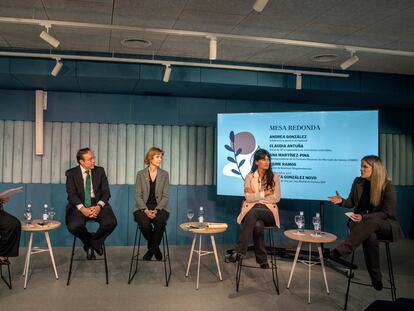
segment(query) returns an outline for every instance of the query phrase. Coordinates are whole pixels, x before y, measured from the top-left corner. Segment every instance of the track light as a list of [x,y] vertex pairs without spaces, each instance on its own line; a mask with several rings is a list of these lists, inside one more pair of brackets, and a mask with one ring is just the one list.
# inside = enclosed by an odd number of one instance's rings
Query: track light
[[55,77],[56,77],[60,71],[63,65],[63,63],[62,63],[60,58],[56,58],[56,63],[53,69],[52,68],[51,75]]
[[265,7],[267,4],[269,0],[256,0],[253,6],[253,9],[258,12],[262,12]]
[[42,31],[40,34],[40,38],[42,39],[55,48],[56,48],[60,45],[60,41],[55,38],[51,35],[49,34],[49,30],[50,26],[46,26],[46,31]]
[[163,82],[167,83],[168,81],[169,83],[171,72],[171,65],[169,64],[165,64],[165,70],[163,78]]
[[341,64],[340,67],[344,70],[348,69],[350,67],[359,61],[359,58],[356,54],[355,56],[355,51],[352,51],[351,53],[351,57]]
[[300,74],[296,74],[296,90],[301,90],[302,88],[302,75]]
[[215,37],[210,37],[209,50],[209,59],[212,60],[216,60],[217,58],[217,38]]

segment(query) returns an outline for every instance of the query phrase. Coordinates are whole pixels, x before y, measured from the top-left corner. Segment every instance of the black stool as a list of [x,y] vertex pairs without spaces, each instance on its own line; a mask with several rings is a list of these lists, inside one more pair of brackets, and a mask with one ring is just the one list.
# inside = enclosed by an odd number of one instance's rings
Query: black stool
[[[1,263],[0,261],[0,274],[1,278],[11,291],[12,288],[12,285],[10,269],[10,263]],[[4,277],[3,272],[3,266],[4,266],[8,267],[6,268],[8,272],[8,280]]]
[[[393,270],[392,263],[390,248],[390,245],[388,245],[392,242],[389,240],[379,240],[380,243],[384,243],[385,245],[387,261],[390,287],[383,287],[386,289],[390,289],[391,291],[392,301],[396,301],[396,290]],[[355,251],[353,251],[352,254],[351,263],[348,275],[347,276],[347,288],[345,298],[344,310],[348,309],[347,308],[348,296],[349,298],[350,284],[352,283],[361,285],[366,286],[372,286],[371,284],[363,283],[350,280],[354,277],[352,268],[354,265],[354,261]]]
[[[68,275],[67,284],[68,287],[70,285],[70,281],[72,270],[73,263],[74,259],[75,250],[77,237],[75,235],[74,237],[72,250],[70,264]],[[103,259],[96,259],[91,261],[102,260],[104,260],[105,267],[106,283],[107,284],[109,284],[108,275],[108,268],[107,264],[106,249],[105,244],[104,242],[102,246],[103,248]],[[83,259],[78,259],[75,261],[86,261]]]
[[[135,275],[138,271],[138,262],[143,260],[139,258],[140,252],[141,232],[140,230],[138,241],[138,246],[137,243],[137,239],[139,228],[139,226],[137,226],[131,260],[128,282],[129,285],[131,283]],[[168,287],[171,275],[171,266],[169,249],[167,232],[168,231],[164,230],[162,242],[163,250],[163,258],[165,278],[165,286]],[[134,260],[135,262],[135,270],[132,272]],[[168,270],[167,267],[167,262],[168,264]],[[137,251],[134,250],[137,249]]]
[[[274,226],[270,226],[268,227],[264,227],[265,230],[268,230],[268,236],[269,238],[271,251],[270,252],[270,267],[272,271],[272,280],[276,291],[278,295],[280,294],[279,289],[279,284],[278,280],[277,267],[275,249],[275,245],[273,236],[273,232],[274,230],[278,230],[279,228]],[[238,261],[236,272],[236,290],[238,293],[239,289],[239,285],[241,277],[241,272],[243,267],[250,268],[260,268],[260,267],[249,265],[244,265],[243,262],[243,257],[240,257]]]

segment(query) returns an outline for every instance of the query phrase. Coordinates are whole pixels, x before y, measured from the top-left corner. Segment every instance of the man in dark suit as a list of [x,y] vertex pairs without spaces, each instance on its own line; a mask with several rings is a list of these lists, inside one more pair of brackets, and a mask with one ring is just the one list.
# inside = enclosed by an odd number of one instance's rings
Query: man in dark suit
[[[69,231],[83,242],[88,260],[96,258],[94,252],[101,256],[103,253],[103,243],[107,237],[111,234],[117,225],[117,221],[111,207],[108,202],[110,197],[110,192],[107,177],[103,168],[95,165],[95,157],[93,151],[88,148],[83,148],[78,151],[76,156],[79,165],[66,171],[66,188],[68,196],[68,203],[66,213],[66,223]],[[99,227],[96,233],[89,233],[86,227],[86,223],[89,219],[99,223]]]

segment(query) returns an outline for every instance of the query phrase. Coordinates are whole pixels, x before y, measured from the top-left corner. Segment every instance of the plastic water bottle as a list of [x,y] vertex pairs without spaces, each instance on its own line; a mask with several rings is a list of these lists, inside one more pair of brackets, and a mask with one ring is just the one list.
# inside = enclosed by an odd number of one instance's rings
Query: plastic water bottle
[[31,204],[28,204],[24,214],[26,221],[27,224],[31,224],[32,222],[32,215]]
[[314,236],[320,236],[321,230],[321,223],[320,214],[318,213],[316,213],[315,217],[313,217],[314,232]]
[[204,208],[201,206],[200,205],[198,216],[198,221],[199,223],[203,223],[204,221]]
[[46,224],[48,223],[49,216],[49,212],[48,205],[46,204],[44,204],[43,209],[43,213],[42,220],[43,218],[43,223]]
[[305,219],[303,210],[302,212],[301,210],[299,214],[299,218],[298,229],[299,233],[304,233],[305,223]]

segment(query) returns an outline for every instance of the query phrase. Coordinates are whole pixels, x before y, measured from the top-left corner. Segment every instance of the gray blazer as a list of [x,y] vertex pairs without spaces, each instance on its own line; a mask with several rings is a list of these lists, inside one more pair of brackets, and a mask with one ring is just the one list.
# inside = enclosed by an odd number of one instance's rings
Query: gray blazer
[[[150,183],[148,168],[145,168],[137,173],[136,180],[136,190],[135,192],[136,206],[133,212],[135,212],[139,210],[143,210],[147,208],[146,203],[148,200],[150,189],[149,181]],[[170,209],[168,207],[169,185],[169,176],[167,171],[158,168],[158,171],[156,179],[155,195],[157,203],[156,209],[160,210],[164,210],[170,213]]]

